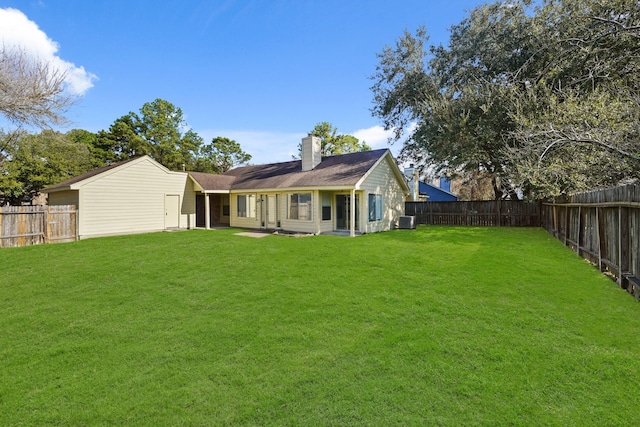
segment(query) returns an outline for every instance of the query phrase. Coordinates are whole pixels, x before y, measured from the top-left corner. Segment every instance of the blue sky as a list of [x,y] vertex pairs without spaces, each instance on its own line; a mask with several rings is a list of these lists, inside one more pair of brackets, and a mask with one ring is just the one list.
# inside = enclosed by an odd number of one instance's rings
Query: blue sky
[[372,98],[370,76],[374,74],[377,61],[376,55],[387,45],[392,45],[405,29],[412,31],[425,24],[433,44],[448,43],[448,27],[461,21],[469,10],[484,2],[475,0],[366,0],[327,0],[323,1],[285,0],[254,1],[248,0],[191,1],[133,0],[0,0],[0,38],[37,51],[41,57],[50,57],[66,68],[74,81],[70,87],[82,96],[67,116],[74,123],[67,129],[80,128],[95,132],[108,128],[115,119],[131,111],[137,112],[144,103],[161,97],[181,108],[189,126],[209,142],[215,135],[233,138],[253,157],[252,163],[256,164],[289,160],[296,153],[299,140],[319,122],[328,121],[338,128],[339,133],[352,134],[375,148],[387,147],[386,136],[377,119],[371,116]]

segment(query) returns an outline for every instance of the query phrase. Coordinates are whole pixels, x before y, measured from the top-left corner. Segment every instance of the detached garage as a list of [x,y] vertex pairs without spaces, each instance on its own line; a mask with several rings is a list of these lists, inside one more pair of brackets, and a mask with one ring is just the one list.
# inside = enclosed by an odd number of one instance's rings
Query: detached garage
[[193,183],[186,172],[173,172],[147,156],[111,164],[44,189],[49,194],[48,205],[76,205],[78,209],[78,233],[81,238],[160,231],[166,229],[195,228],[195,194]]

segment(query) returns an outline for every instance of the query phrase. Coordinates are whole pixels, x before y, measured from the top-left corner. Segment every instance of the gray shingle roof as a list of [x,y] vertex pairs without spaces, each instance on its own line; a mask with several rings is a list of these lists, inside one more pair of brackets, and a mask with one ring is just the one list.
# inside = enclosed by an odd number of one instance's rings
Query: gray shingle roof
[[125,160],[121,161],[112,163],[108,165],[98,168],[77,176],[71,178],[43,189],[42,192],[48,192],[59,189],[68,187],[76,183],[92,177],[125,164],[137,159],[138,158],[132,158]]
[[[324,157],[321,162],[313,170],[307,171],[302,171],[301,160],[252,166],[239,167],[222,174],[212,174],[197,172],[188,172],[204,191],[216,191],[286,188],[321,187],[344,187],[353,186],[387,153],[389,149],[376,150]],[[74,184],[105,172],[137,159],[129,159],[95,169],[84,174],[69,179],[44,189],[44,193],[68,188]]]
[[189,172],[189,174],[205,191],[222,190],[229,190],[232,184],[236,177],[220,174],[215,174],[199,172]]
[[354,186],[388,150],[384,149],[324,157],[321,162],[311,171],[302,171],[301,160],[261,165],[240,167],[230,170],[223,174],[215,175],[190,172],[191,176],[205,191],[251,189],[291,188],[306,187],[339,186]]

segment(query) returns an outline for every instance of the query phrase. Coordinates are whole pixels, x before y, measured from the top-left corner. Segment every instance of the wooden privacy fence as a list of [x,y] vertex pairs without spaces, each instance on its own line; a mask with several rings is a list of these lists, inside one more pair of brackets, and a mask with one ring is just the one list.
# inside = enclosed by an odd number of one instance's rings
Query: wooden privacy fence
[[484,226],[540,227],[540,217],[540,203],[536,202],[510,201],[497,200],[499,201],[463,201],[441,202],[405,202],[405,215],[415,216],[417,224],[438,225]]
[[577,254],[593,263],[602,271],[614,277],[618,284],[638,298],[640,298],[640,186],[630,185],[605,190],[588,192],[542,204],[542,213],[543,225],[548,231],[574,250]]
[[0,207],[0,247],[24,246],[44,243],[67,242],[77,240],[77,208],[73,205],[63,205],[59,206],[12,206]]

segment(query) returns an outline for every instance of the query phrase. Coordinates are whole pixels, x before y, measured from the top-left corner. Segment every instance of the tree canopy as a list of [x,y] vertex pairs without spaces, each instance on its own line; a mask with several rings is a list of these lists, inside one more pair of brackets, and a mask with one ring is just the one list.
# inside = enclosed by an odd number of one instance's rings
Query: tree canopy
[[119,160],[144,155],[148,155],[172,170],[180,170],[184,167],[189,168],[194,165],[203,139],[189,128],[183,117],[182,110],[166,100],[157,99],[143,105],[138,113],[132,112],[117,119],[110,127],[108,131],[101,131],[98,136],[101,149],[105,150],[107,154]]
[[240,144],[235,141],[225,137],[218,136],[212,139],[210,144],[202,146],[200,151],[201,155],[196,166],[196,170],[204,172],[215,173],[223,173],[236,166],[246,164],[251,160],[252,156],[242,150]]
[[0,198],[11,204],[17,204],[31,199],[37,195],[42,188],[83,173],[93,168],[90,146],[82,142],[74,140],[72,136],[51,130],[44,130],[37,134],[30,134],[24,131],[7,134],[0,134],[0,138],[5,142],[5,155],[7,159],[2,166],[0,176]]
[[[371,150],[371,147],[367,145],[365,141],[361,142],[355,137],[351,135],[338,134],[338,129],[328,122],[318,122],[315,126],[309,133],[319,137],[321,142],[321,156],[328,156],[344,154],[362,151],[366,151]],[[300,157],[302,147],[300,143],[298,147],[299,155]]]
[[463,21],[453,26],[448,46],[428,46],[427,29],[421,28],[413,34],[406,31],[393,47],[386,47],[380,54],[372,88],[374,99],[373,114],[382,120],[386,128],[395,130],[395,139],[401,139],[404,131],[409,133],[400,155],[441,174],[491,176],[495,198],[514,197],[520,192],[529,197],[552,196],[638,178],[640,152],[637,138],[640,98],[638,80],[640,24],[640,5],[631,0],[546,0],[534,7],[529,0],[516,0],[482,5],[471,11]]
[[107,131],[100,131],[97,136],[95,151],[103,156],[105,161],[121,160],[142,155],[148,155],[171,170],[186,170],[218,173],[226,171],[230,167],[248,162],[251,156],[243,151],[238,143],[222,136],[214,138],[211,144],[204,144],[202,137],[189,127],[180,108],[163,99],[157,99],[143,105],[138,113],[131,112],[115,120]]
[[215,137],[210,144],[204,144],[203,139],[185,123],[181,109],[162,99],[157,99],[151,103],[145,103],[138,114],[132,112],[115,120],[108,129],[94,133],[78,128],[65,133],[46,129],[35,135],[21,129],[11,132],[0,131],[0,203],[17,204],[31,200],[43,188],[109,163],[147,154],[171,170],[182,170],[221,173],[235,166],[246,163],[251,159],[251,155],[243,151],[239,143],[228,138]]

